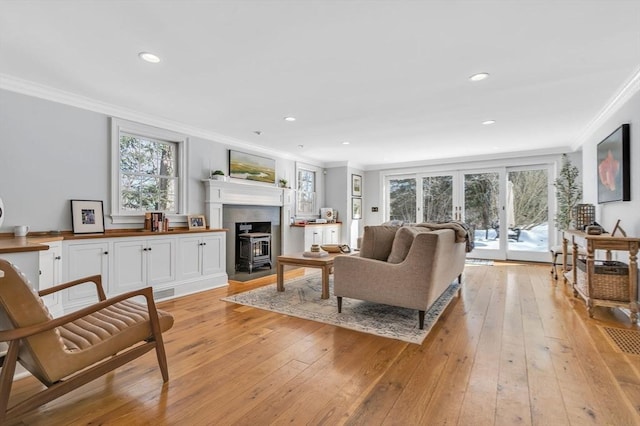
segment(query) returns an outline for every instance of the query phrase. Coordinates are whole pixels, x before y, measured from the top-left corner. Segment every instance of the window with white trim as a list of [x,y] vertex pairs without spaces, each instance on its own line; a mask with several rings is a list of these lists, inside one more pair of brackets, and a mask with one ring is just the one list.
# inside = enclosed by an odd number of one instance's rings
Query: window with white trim
[[142,220],[145,211],[160,211],[170,215],[175,215],[184,211],[186,190],[186,184],[183,171],[186,170],[185,151],[186,137],[172,132],[122,120],[112,119],[112,216],[115,223],[133,223]]
[[301,216],[309,216],[317,214],[315,205],[316,201],[316,172],[302,167],[297,167],[297,196],[296,215]]

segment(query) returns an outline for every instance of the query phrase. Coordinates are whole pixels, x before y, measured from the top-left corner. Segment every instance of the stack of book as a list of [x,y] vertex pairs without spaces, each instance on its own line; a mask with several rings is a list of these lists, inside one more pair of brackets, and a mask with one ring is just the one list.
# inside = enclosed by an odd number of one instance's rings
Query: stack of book
[[169,231],[168,220],[163,212],[145,212],[145,230],[153,232],[164,232]]

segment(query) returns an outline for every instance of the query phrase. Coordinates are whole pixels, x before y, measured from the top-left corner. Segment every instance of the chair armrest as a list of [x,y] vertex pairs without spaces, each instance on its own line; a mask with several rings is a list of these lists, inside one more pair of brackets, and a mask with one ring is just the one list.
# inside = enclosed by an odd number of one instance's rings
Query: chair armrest
[[154,335],[160,331],[158,326],[156,330],[158,316],[151,287],[145,288],[124,293],[96,303],[90,306],[57,318],[29,326],[16,329],[4,330],[0,330],[0,342],[5,342],[25,338],[42,332],[47,331],[71,322],[110,306],[125,300],[138,296],[142,296],[146,299],[149,316],[154,330]]
[[95,275],[86,277],[64,283],[42,290],[38,292],[39,296],[44,296],[66,289],[77,285],[91,282],[95,284],[99,299],[102,301],[106,300],[106,296],[102,284],[101,279],[101,275]]

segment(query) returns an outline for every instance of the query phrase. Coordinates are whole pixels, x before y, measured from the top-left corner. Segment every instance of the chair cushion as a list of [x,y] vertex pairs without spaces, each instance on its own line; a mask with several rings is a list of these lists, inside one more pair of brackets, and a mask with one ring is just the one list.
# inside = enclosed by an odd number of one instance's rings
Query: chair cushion
[[[24,367],[43,383],[48,386],[76,372],[132,346],[151,338],[152,333],[147,306],[130,300],[125,300],[57,328],[31,336],[23,340],[19,350],[18,360]],[[34,291],[22,273],[7,261],[0,259],[0,266],[5,274],[0,285],[0,329],[10,329],[48,322],[52,318],[42,300]],[[168,313],[158,310],[160,330],[165,331],[173,326],[173,317]]]
[[365,226],[360,251],[360,257],[361,257],[386,261],[391,251],[394,238],[399,227],[395,226],[377,225],[379,226]]
[[430,232],[430,229],[422,227],[405,226],[398,229],[395,236],[390,253],[386,262],[395,264],[403,262],[408,254],[416,235],[420,233]]
[[[91,365],[113,355],[147,339],[151,336],[151,328],[146,305],[127,300],[118,303],[58,328],[63,346],[62,350],[52,347],[47,359],[39,359],[41,375],[37,376],[46,383],[53,383],[68,376],[81,368]],[[162,333],[172,327],[174,321],[171,314],[158,310],[160,326]]]
[[[85,350],[111,339],[118,334],[141,323],[147,323],[149,317],[146,305],[142,305],[133,301],[125,300],[106,308],[60,327],[60,333],[65,345],[65,349],[69,351]],[[164,311],[158,310],[161,330],[165,331],[172,327],[173,317]],[[150,336],[150,328],[141,327],[135,340],[143,341]]]

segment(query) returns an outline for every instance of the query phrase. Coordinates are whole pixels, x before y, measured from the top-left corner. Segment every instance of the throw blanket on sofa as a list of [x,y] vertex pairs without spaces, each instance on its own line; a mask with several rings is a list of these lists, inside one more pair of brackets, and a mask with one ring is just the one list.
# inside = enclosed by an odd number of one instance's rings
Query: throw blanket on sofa
[[413,226],[423,227],[427,228],[431,230],[446,229],[451,229],[455,231],[456,235],[456,243],[466,242],[466,251],[467,253],[472,251],[474,247],[474,238],[473,231],[467,224],[460,222],[445,222],[441,223],[420,223]]

